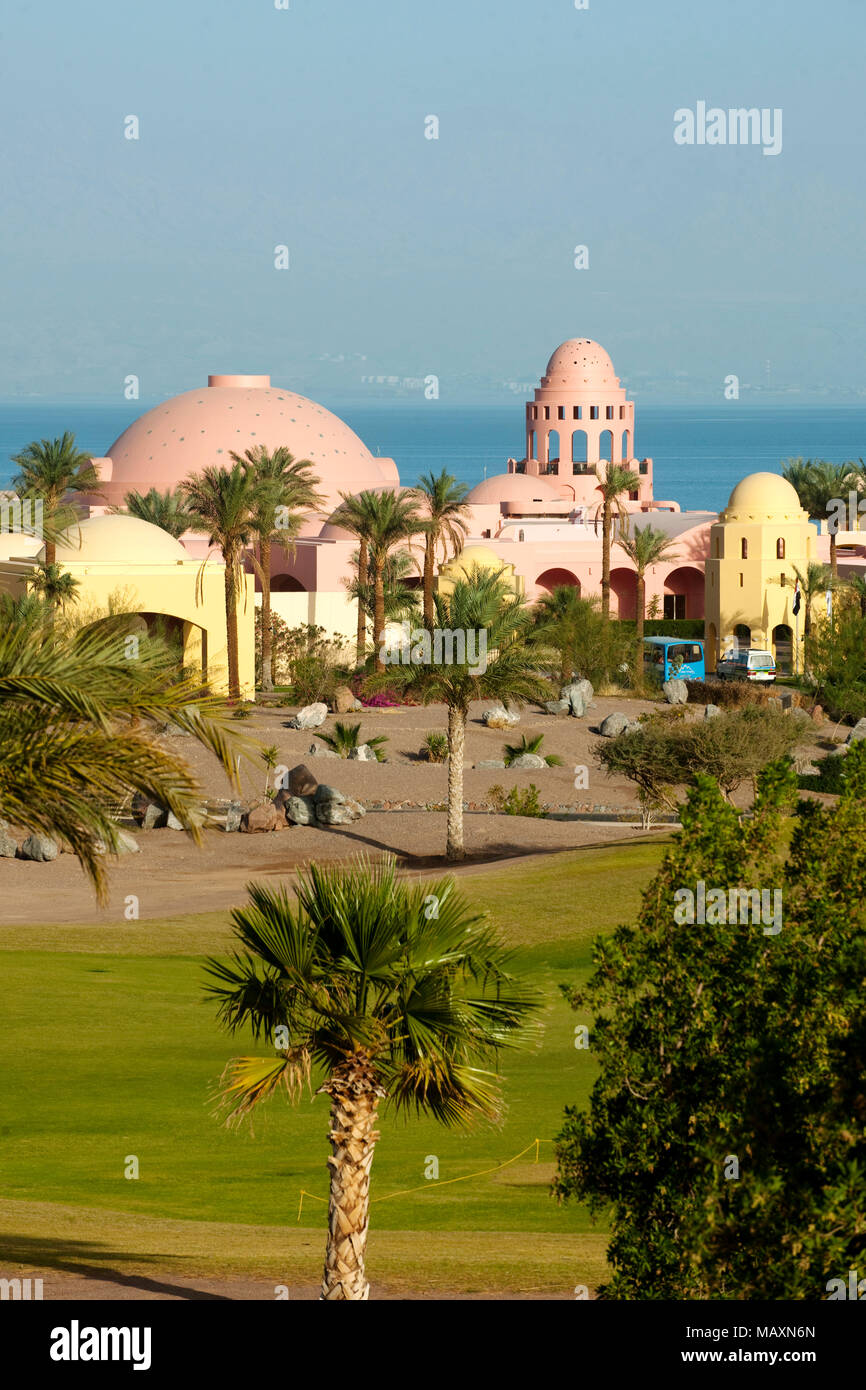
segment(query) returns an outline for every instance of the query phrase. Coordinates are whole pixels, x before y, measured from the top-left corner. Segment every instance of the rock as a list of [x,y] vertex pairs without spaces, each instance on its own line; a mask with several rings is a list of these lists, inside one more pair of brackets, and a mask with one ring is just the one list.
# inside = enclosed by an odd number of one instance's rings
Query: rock
[[564,687],[561,693],[561,698],[568,700],[571,715],[579,718],[584,717],[586,710],[593,698],[594,692],[592,685],[588,680],[583,679],[573,682]]
[[322,745],[312,744],[308,751],[308,756],[315,756],[321,758],[339,759],[340,755],[334,751]]
[[244,833],[266,833],[284,829],[286,824],[286,816],[281,807],[276,807],[271,801],[252,808],[243,818],[241,828]]
[[140,848],[136,839],[132,834],[120,828],[117,832],[118,855],[133,854],[140,852]]
[[298,764],[288,772],[288,790],[292,796],[314,795],[319,782],[304,764]]
[[823,708],[817,704],[812,709],[810,715],[811,720],[818,725],[822,724],[824,721],[824,713]]
[[297,729],[313,729],[324,723],[328,713],[327,705],[322,702],[315,702],[302,708],[295,717],[287,721],[287,727]]
[[504,760],[492,759],[478,761],[475,765],[476,769],[487,768],[500,769],[504,769],[506,765]]
[[847,743],[834,747],[830,752],[830,756],[843,756],[847,754],[849,750]]
[[705,707],[704,716],[705,719],[709,719],[721,716],[721,710],[719,706],[713,704],[709,704]]
[[768,706],[779,712],[782,712],[784,708],[783,702],[781,698],[777,696],[769,696],[766,701],[767,708]]
[[9,825],[6,821],[0,820],[0,857],[16,857],[18,850],[18,846],[17,842],[11,834]]
[[804,708],[797,706],[792,706],[789,711],[790,716],[802,724],[811,724],[812,720],[810,714]]
[[286,820],[292,824],[301,825],[316,824],[316,805],[315,798],[311,795],[298,795],[290,797],[286,804],[285,811]]
[[333,703],[334,713],[341,714],[351,712],[363,708],[360,702],[348,686],[338,686],[334,692]]
[[346,799],[343,793],[336,788],[326,784],[319,784],[314,795],[316,803],[324,801],[343,801]]
[[[315,811],[317,822],[326,825],[337,825],[350,824],[366,814],[365,808],[356,801],[333,788],[325,788],[319,787],[315,799]],[[328,796],[321,796],[323,790],[327,792]]]
[[243,814],[241,803],[232,801],[227,809],[224,829],[226,833],[235,833],[240,831],[242,822]]
[[22,859],[39,862],[50,862],[56,859],[60,851],[60,847],[57,841],[50,837],[37,834],[31,834],[24,841],[21,847],[20,854]]
[[524,753],[512,761],[510,765],[512,769],[545,769],[547,765],[543,757],[532,753]]
[[184,831],[185,827],[177,817],[172,813],[168,811],[165,823],[166,827],[175,831]]
[[378,762],[375,751],[367,744],[362,744],[351,750],[348,756],[350,760],[369,762]]
[[847,745],[866,739],[866,717],[860,719],[854,727],[849,733],[846,739]]
[[688,699],[688,688],[686,682],[683,680],[675,678],[664,683],[662,687],[667,702],[672,705],[685,704]]
[[504,706],[498,705],[487,709],[482,716],[484,722],[488,727],[496,729],[510,729],[519,723],[520,715],[516,712],[506,710]]
[[603,720],[599,728],[600,734],[605,737],[616,737],[633,726],[633,722],[623,713],[619,711],[614,711]]
[[137,822],[142,829],[149,830],[165,826],[168,813],[160,804],[144,796],[137,795],[133,798],[132,807],[132,813]]
[[794,755],[794,769],[797,774],[802,775],[820,775],[820,768],[813,763],[813,753],[802,753],[804,754]]
[[570,713],[570,705],[569,700],[563,698],[559,700],[545,702],[544,706],[548,713],[555,715],[566,714]]

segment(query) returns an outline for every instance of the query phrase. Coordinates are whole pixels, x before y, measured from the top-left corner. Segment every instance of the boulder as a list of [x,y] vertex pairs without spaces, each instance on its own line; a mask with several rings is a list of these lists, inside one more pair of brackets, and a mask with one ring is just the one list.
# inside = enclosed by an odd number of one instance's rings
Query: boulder
[[367,744],[360,744],[355,748],[351,749],[348,755],[349,760],[369,762],[374,762],[378,761],[375,751]]
[[333,703],[334,713],[343,714],[362,709],[361,703],[348,686],[338,686],[334,692]]
[[[131,853],[139,853],[140,849],[138,843],[130,833],[119,829],[117,833],[117,848],[116,853],[118,857]],[[97,840],[95,846],[97,854],[103,855],[108,852],[108,848],[104,841]]]
[[26,838],[21,846],[20,855],[22,859],[40,862],[50,862],[56,859],[60,851],[60,847],[57,841],[50,837],[38,834],[31,834]]
[[312,744],[308,751],[308,755],[322,758],[339,759],[340,755],[333,750],[321,745]]
[[584,716],[589,705],[593,698],[594,692],[592,685],[587,679],[581,679],[564,687],[561,693],[561,698],[568,700],[572,716],[580,718]]
[[316,805],[315,798],[311,795],[298,795],[290,796],[285,808],[285,815],[288,822],[297,825],[316,824]]
[[612,738],[632,728],[633,724],[629,717],[620,711],[614,711],[603,720],[599,728],[601,736]]
[[488,727],[496,729],[510,729],[519,723],[521,717],[517,712],[506,710],[504,706],[498,705],[485,710],[482,716],[483,721]]
[[709,704],[705,707],[704,716],[705,719],[709,719],[721,716],[721,710],[719,706],[713,704]]
[[817,703],[812,709],[810,713],[810,719],[817,725],[824,723],[824,712],[822,707]]
[[168,814],[165,808],[158,803],[142,795],[137,795],[133,798],[132,807],[132,814],[140,827],[145,830],[149,830],[165,826]]
[[570,714],[570,704],[568,699],[563,698],[559,700],[546,701],[544,707],[551,715]]
[[496,759],[479,760],[475,765],[476,769],[488,768],[495,769],[504,769],[506,765],[504,760]]
[[304,764],[299,764],[290,770],[288,777],[288,790],[292,796],[302,796],[314,794],[319,782]]
[[792,706],[789,711],[790,716],[798,722],[804,725],[812,723],[810,713],[800,706]]
[[319,784],[315,792],[314,797],[316,803],[327,801],[341,801],[345,800],[345,795],[336,788],[326,784]]
[[286,815],[282,808],[269,801],[253,808],[243,817],[241,828],[244,833],[266,833],[284,829],[286,824]]
[[240,831],[243,817],[243,813],[241,803],[234,801],[229,804],[226,813],[224,829],[226,833],[235,833]]
[[662,688],[667,702],[672,705],[686,704],[688,700],[688,688],[685,681],[677,678],[664,682]]
[[547,765],[543,757],[532,753],[524,753],[513,760],[510,765],[512,769],[529,769],[538,770],[545,769]]
[[168,811],[165,823],[166,827],[175,831],[184,831],[185,827],[177,817],[172,813]]
[[327,705],[322,702],[315,702],[300,709],[297,715],[288,721],[286,727],[297,729],[311,729],[320,726],[326,719],[328,712]]
[[860,719],[854,727],[849,733],[846,739],[847,745],[866,739],[866,717]]
[[14,858],[18,851],[18,846],[17,842],[11,834],[9,825],[6,821],[0,820],[0,857],[9,857]]
[[326,825],[339,825],[350,824],[366,814],[365,809],[360,803],[331,787],[319,787],[315,797],[315,811],[317,822]]

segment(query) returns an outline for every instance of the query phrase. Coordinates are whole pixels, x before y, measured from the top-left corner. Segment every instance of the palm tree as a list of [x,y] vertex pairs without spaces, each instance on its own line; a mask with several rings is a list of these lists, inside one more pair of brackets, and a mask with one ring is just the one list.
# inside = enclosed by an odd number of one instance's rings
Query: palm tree
[[635,526],[633,535],[620,537],[619,544],[634,564],[637,578],[636,611],[636,657],[635,675],[638,682],[643,668],[643,640],[646,611],[646,571],[651,565],[676,558],[672,548],[674,543],[663,531],[655,529],[649,524],[644,527]]
[[173,657],[158,644],[142,642],[137,661],[126,660],[122,632],[96,625],[72,639],[47,630],[32,606],[5,604],[0,639],[0,816],[28,830],[58,838],[76,855],[102,902],[105,898],[106,876],[102,845],[112,854],[118,850],[118,829],[109,809],[136,791],[149,796],[171,811],[198,842],[200,837],[197,813],[201,794],[188,767],[154,741],[153,733],[162,721],[173,720],[213,751],[234,783],[237,750],[245,746],[214,718],[214,704],[203,698],[199,682],[178,680]]
[[622,494],[635,488],[635,476],[630,470],[619,465],[609,464],[603,469],[599,466],[596,470],[599,480],[596,490],[601,496],[595,515],[595,528],[597,533],[600,520],[602,532],[602,615],[606,624],[610,616],[610,588],[611,554],[614,532],[619,531],[619,539],[628,533],[628,514],[622,502]]
[[541,750],[544,740],[544,735],[540,734],[530,738],[526,734],[522,734],[520,744],[514,745],[504,745],[504,760],[507,767],[511,766],[517,758],[527,754],[541,756],[548,766],[563,766],[563,760],[558,754],[543,754]]
[[[386,623],[417,618],[419,606],[417,589],[407,583],[410,574],[415,576],[415,563],[408,551],[399,549],[390,552],[386,558],[383,571],[384,614]],[[369,578],[363,586],[356,576],[346,582],[347,593],[361,604],[365,621],[373,621],[374,607],[374,588]],[[352,557],[356,575],[360,572],[360,552],[355,552]]]
[[[463,635],[464,651],[455,643],[451,652],[432,650],[433,661],[409,668],[389,666],[389,681],[409,683],[424,703],[443,702],[448,706],[448,799],[446,856],[450,862],[465,859],[463,824],[463,791],[465,735],[470,702],[490,696],[504,703],[550,698],[550,686],[535,667],[529,640],[534,617],[506,583],[503,570],[495,571],[473,566],[465,579],[457,580],[449,594],[435,594],[435,625],[440,631]],[[486,654],[483,660],[471,659],[481,653]]]
[[307,1084],[330,1098],[329,1214],[321,1300],[362,1301],[370,1297],[366,1269],[370,1175],[377,1139],[378,1108],[384,1099],[399,1112],[432,1118],[451,1128],[480,1119],[496,1121],[502,1113],[498,1064],[500,1049],[518,1046],[535,1034],[541,994],[515,974],[513,953],[449,878],[416,885],[398,880],[393,856],[375,865],[360,860],[347,867],[311,866],[299,875],[295,892],[251,883],[248,904],[231,912],[238,949],[229,961],[208,960],[209,992],[218,1002],[218,1019],[233,1035],[245,1027],[276,1048],[276,1057],[238,1057],[228,1064],[221,1085],[231,1124],[280,1091],[295,1100]]
[[866,578],[861,574],[848,574],[844,580],[844,586],[854,598],[859,607],[861,617],[866,618]]
[[80,582],[58,564],[42,562],[38,564],[29,577],[29,587],[44,603],[49,619],[58,607],[63,613],[68,603],[78,602]]
[[[848,492],[858,490],[863,477],[858,464],[851,462],[836,464],[823,460],[809,460],[795,459],[783,466],[783,476],[795,487],[802,507],[812,519],[827,519],[831,501],[847,500]],[[838,575],[837,537],[835,530],[830,530],[830,568],[833,575]]]
[[367,624],[368,614],[372,614],[372,599],[368,605],[366,597],[369,581],[369,540],[373,525],[375,502],[378,494],[368,489],[356,495],[340,492],[341,503],[330,519],[330,523],[345,530],[358,539],[356,586],[353,591],[357,600],[356,667],[363,668],[365,660]]
[[560,681],[563,686],[571,679],[578,656],[578,648],[581,636],[585,629],[588,612],[594,609],[594,600],[582,598],[578,586],[562,585],[542,595],[535,605],[534,611],[536,623],[532,640],[544,646],[551,646],[558,655],[560,670]]
[[390,553],[400,542],[407,539],[419,529],[419,521],[414,494],[408,490],[403,493],[390,490],[371,494],[369,534],[367,540],[369,559],[369,579],[373,588],[373,637],[376,671],[382,672],[384,668],[381,652],[385,626],[385,578],[387,561]]
[[161,492],[153,486],[146,494],[134,491],[127,493],[124,499],[124,508],[128,514],[155,525],[178,540],[190,527],[190,516],[189,507],[181,488],[172,489]]
[[237,600],[243,574],[243,551],[251,544],[254,528],[253,516],[257,503],[255,478],[251,470],[235,462],[231,468],[209,466],[199,475],[191,475],[181,485],[190,513],[191,529],[208,534],[209,545],[220,548],[225,564],[225,599],[227,626],[228,673],[229,698],[237,701],[240,697],[237,614]]
[[73,433],[66,431],[59,439],[34,441],[11,459],[19,470],[12,482],[12,487],[19,496],[42,501],[45,545],[45,561],[49,566],[56,562],[56,536],[74,523],[79,513],[65,500],[69,494],[93,493],[99,489],[99,478],[92,464],[90,455],[78,449]]
[[443,469],[439,475],[422,475],[414,491],[422,507],[425,548],[423,572],[423,609],[425,626],[432,630],[434,613],[433,593],[434,571],[437,548],[441,548],[442,561],[459,554],[463,547],[469,527],[470,510],[465,501],[469,488]]
[[262,586],[262,688],[272,691],[275,678],[271,608],[271,557],[273,544],[279,542],[288,552],[292,549],[302,522],[324,499],[316,490],[319,479],[312,474],[313,464],[308,460],[296,460],[286,447],[279,447],[271,453],[263,444],[246,450],[243,456],[231,451],[232,460],[250,471],[255,481],[257,500],[253,510],[252,529],[259,546],[259,558],[253,553],[253,561]]

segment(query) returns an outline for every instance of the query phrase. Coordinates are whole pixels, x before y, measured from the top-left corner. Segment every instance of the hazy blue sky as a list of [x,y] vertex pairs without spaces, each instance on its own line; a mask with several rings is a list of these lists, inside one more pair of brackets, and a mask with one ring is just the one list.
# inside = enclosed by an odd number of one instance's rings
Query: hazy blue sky
[[[298,0],[283,12],[270,0],[15,0],[0,19],[0,188],[3,194],[0,395],[67,394],[122,400],[124,377],[136,373],[144,398],[191,388],[212,371],[269,372],[277,382],[331,401],[390,393],[361,383],[362,375],[439,376],[442,399],[485,399],[538,377],[551,350],[567,335],[596,337],[640,399],[721,397],[724,377],[736,372],[744,387],[798,388],[796,399],[854,400],[866,396],[864,286],[864,0],[595,0],[582,12],[569,0]],[[783,109],[783,152],[768,158],[759,147],[677,146],[673,111],[699,103]],[[274,246],[290,247],[290,270],[274,270]],[[576,244],[589,246],[589,270],[572,267]],[[128,114],[140,119],[140,140],[123,138]],[[429,114],[439,116],[439,140],[424,139]]]

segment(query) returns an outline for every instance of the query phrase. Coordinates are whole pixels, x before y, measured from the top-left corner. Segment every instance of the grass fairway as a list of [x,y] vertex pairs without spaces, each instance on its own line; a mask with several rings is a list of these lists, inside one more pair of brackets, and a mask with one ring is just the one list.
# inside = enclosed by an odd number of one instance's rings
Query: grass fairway
[[[26,927],[4,930],[5,1026],[0,1046],[5,1080],[3,1261],[74,1259],[163,1260],[177,1270],[282,1270],[282,1277],[317,1278],[322,1252],[327,1180],[327,1099],[307,1097],[294,1107],[277,1100],[256,1118],[254,1131],[228,1132],[213,1115],[209,1096],[229,1056],[258,1049],[221,1033],[203,993],[202,954],[227,947],[227,918],[212,916],[110,927],[59,929],[38,929],[30,939]],[[657,842],[585,851],[467,874],[461,885],[525,951],[528,967],[544,984],[548,1002],[543,1039],[537,1051],[504,1056],[508,1112],[502,1128],[455,1134],[426,1121],[402,1122],[385,1113],[373,1170],[370,1256],[373,1278],[407,1280],[423,1257],[418,1281],[442,1287],[554,1288],[596,1280],[602,1268],[603,1242],[582,1208],[558,1208],[549,1196],[554,1136],[565,1104],[585,1100],[592,1078],[592,1056],[573,1047],[575,1016],[560,998],[557,984],[586,978],[593,936],[631,914],[663,851]],[[424,1179],[431,1156],[439,1162],[439,1183]],[[138,1160],[138,1179],[123,1176],[131,1155]],[[469,1176],[505,1163],[526,1149],[520,1160],[480,1177]],[[301,1190],[307,1191],[301,1224],[297,1220]]]

